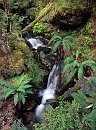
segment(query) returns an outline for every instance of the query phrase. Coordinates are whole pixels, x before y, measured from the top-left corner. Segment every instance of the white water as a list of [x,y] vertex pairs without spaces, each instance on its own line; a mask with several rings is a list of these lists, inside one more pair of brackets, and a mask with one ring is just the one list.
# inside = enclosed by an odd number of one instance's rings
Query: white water
[[37,106],[36,110],[36,114],[35,112],[37,118],[40,118],[45,107],[46,103],[48,99],[55,99],[55,92],[57,84],[59,78],[58,71],[58,65],[55,64],[52,69],[49,75],[48,79],[47,88],[46,89],[39,92],[39,95],[42,96],[41,104]]
[[32,48],[36,49],[41,46],[44,46],[43,42],[41,40],[34,38],[30,38],[26,40],[32,45]]

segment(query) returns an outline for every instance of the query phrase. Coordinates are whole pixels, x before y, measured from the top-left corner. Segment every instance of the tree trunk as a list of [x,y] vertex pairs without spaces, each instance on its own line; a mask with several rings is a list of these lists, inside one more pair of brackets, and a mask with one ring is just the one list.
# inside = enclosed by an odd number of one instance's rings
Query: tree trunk
[[22,32],[26,32],[27,31],[32,27],[35,25],[33,24],[35,24],[40,20],[48,13],[49,13],[52,7],[53,3],[52,2],[48,2],[50,3],[46,5],[47,6],[43,8],[39,14],[36,19],[23,29]]

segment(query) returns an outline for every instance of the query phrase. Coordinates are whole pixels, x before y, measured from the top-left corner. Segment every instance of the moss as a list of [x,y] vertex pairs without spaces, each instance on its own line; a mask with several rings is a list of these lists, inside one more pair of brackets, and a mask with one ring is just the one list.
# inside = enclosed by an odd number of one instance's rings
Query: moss
[[29,58],[27,57],[30,56],[32,53],[29,48],[25,42],[23,38],[21,38],[18,34],[14,33],[13,32],[10,36],[9,34],[9,44],[11,48],[11,52],[15,50],[14,49],[17,51],[22,52],[22,53],[25,58]]
[[84,59],[86,59],[95,60],[96,62],[96,52],[95,43],[95,39],[93,33],[92,24],[93,26],[93,19],[91,18],[87,23],[80,31],[77,37],[76,36],[78,49],[80,51]]
[[[42,20],[45,21],[50,21],[59,13],[60,13],[65,16],[66,14],[70,12],[73,13],[75,10],[75,14],[79,13],[78,12],[78,9],[81,10],[82,13],[83,9],[84,11],[87,6],[88,8],[88,1],[81,2],[81,0],[78,1],[74,0],[73,1],[69,0],[54,0],[51,2],[50,1],[49,5],[48,3],[45,9],[46,11],[49,7],[50,7],[50,10],[49,13],[45,14],[47,15],[43,17]],[[39,15],[39,16],[42,15],[42,9]],[[51,3],[51,7],[50,6],[50,4]]]
[[43,79],[46,73],[44,72],[46,71],[40,68],[40,64],[36,62],[36,60],[32,58],[31,58],[26,61],[27,63],[27,69],[28,67],[27,73],[30,75],[32,83],[36,84],[36,85],[44,81],[43,80]]
[[21,52],[19,51],[15,51],[10,54],[6,56],[2,57],[0,57],[0,71],[1,75],[2,75],[7,78],[8,77],[14,76],[15,75],[19,75],[24,69],[24,58]]

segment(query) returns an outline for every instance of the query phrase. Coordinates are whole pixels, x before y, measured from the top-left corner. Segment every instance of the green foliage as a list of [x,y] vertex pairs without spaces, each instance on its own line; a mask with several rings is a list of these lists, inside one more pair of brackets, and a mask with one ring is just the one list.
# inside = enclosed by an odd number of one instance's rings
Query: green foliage
[[[92,90],[87,92],[81,91],[83,90],[78,90],[78,92],[77,93],[73,93],[72,95],[73,97],[76,101],[78,103],[82,106],[80,111],[83,113],[83,119],[82,119],[85,123],[86,121],[87,126],[89,129],[87,130],[96,130],[96,89],[95,91],[96,85],[96,77],[91,77],[90,80],[90,84],[92,88]],[[91,97],[91,100],[90,101],[86,100],[87,96],[86,98],[86,94],[90,96],[88,97]],[[86,113],[86,110],[87,112],[89,108],[90,109],[91,107],[91,110],[90,111]]]
[[23,125],[22,124],[21,119],[17,119],[19,120],[15,120],[12,125],[12,130],[29,130]]
[[19,34],[21,30],[19,26],[18,25],[24,20],[24,16],[21,16],[17,13],[16,13],[11,16],[12,26],[13,32],[17,33],[18,34]]
[[32,94],[32,85],[29,85],[30,80],[32,80],[27,76],[29,75],[26,75],[22,74],[21,76],[17,76],[13,78],[9,79],[11,80],[9,81],[13,83],[10,83],[6,81],[0,80],[0,86],[7,86],[2,90],[4,93],[4,98],[6,99],[11,95],[15,96],[14,97],[14,103],[16,106],[18,102],[23,102],[21,103],[25,104],[27,94],[30,94],[28,93]]
[[69,57],[68,59],[68,56],[66,60],[65,58],[65,62],[66,66],[65,64],[63,71],[65,74],[69,69],[70,71],[70,72],[67,78],[67,83],[70,82],[71,78],[72,79],[76,72],[77,72],[78,76],[78,79],[81,79],[83,77],[84,73],[84,67],[90,67],[93,72],[95,72],[96,70],[96,65],[95,61],[90,60],[80,61],[79,57],[79,53],[80,52],[76,51],[75,58],[74,60],[74,57]]
[[82,90],[78,90],[77,93],[72,94],[73,97],[76,101],[77,102],[81,105],[82,105],[83,109],[84,108],[89,105],[88,104],[88,102],[87,104],[85,98],[85,94]]
[[36,130],[68,130],[70,129],[83,130],[83,125],[81,121],[80,120],[79,113],[80,105],[74,101],[72,103],[64,102],[65,103],[60,103],[59,106],[54,109],[52,106],[48,106],[43,114],[43,123],[39,124],[36,124],[35,127]]
[[33,34],[36,35],[41,34],[48,35],[49,31],[48,30],[43,24],[44,23],[36,23],[33,27]]
[[32,58],[26,61],[27,62],[27,66],[29,74],[31,78],[32,83],[38,84],[43,81],[43,79],[45,72],[43,69],[40,69],[39,64],[40,63],[37,63],[35,59]]
[[76,32],[80,35],[76,36],[76,38],[78,49],[81,53],[83,58],[86,59],[93,60],[93,58],[96,62],[96,55],[95,51],[96,53],[95,46],[94,36],[93,33],[94,35],[93,21],[92,16],[85,25],[84,27],[80,29],[80,32]]
[[33,8],[29,8],[27,11],[27,16],[31,18],[32,19],[34,19],[36,14],[35,13],[36,10],[32,7]]
[[61,45],[63,46],[63,50],[65,51],[66,50],[71,50],[74,44],[75,46],[76,42],[75,39],[71,36],[66,36],[66,37],[62,39],[62,37],[58,35],[54,35],[51,39],[51,40],[49,41],[54,43],[53,50],[53,52],[56,52],[60,44]]
[[[45,8],[46,13],[47,11],[46,15],[42,18],[43,21],[47,21],[48,22],[52,21],[52,18],[53,20],[56,15],[57,17],[58,12],[62,14],[64,16],[66,16],[66,14],[72,12],[70,11],[79,10],[77,9],[83,10],[87,5],[88,7],[88,3],[90,3],[86,0],[81,2],[81,0],[77,0],[79,1],[75,0],[71,1],[73,0],[53,0],[49,2]],[[52,5],[49,11],[47,12],[48,8],[50,5],[51,2],[52,4]],[[39,15],[40,17],[42,14],[42,10],[44,9],[38,11],[40,12]]]

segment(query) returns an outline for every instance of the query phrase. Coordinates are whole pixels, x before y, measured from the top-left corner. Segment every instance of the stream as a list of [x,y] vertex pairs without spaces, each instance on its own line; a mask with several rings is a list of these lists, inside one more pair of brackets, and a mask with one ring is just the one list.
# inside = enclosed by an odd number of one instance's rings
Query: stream
[[40,121],[41,120],[41,116],[44,109],[46,105],[48,99],[55,99],[55,92],[59,77],[59,68],[58,64],[54,64],[54,65],[51,71],[50,72],[48,79],[47,85],[46,89],[39,92],[39,95],[42,96],[41,104],[36,107],[36,115],[37,121]]
[[[45,108],[46,106],[47,108],[47,101],[53,99],[55,100],[56,96],[56,89],[58,88],[58,84],[60,80],[60,64],[58,58],[57,59],[56,57],[55,62],[51,69],[48,77],[47,84],[46,88],[42,90],[39,90],[38,96],[39,97],[37,98],[42,97],[40,102],[41,103],[37,105],[35,109],[35,115],[34,113],[35,119],[36,122],[41,122],[42,120],[42,114]],[[41,40],[42,39],[31,37],[33,36],[29,33],[25,34],[22,35],[22,36],[25,40],[26,43],[31,50],[33,50],[38,51],[38,47],[39,49],[41,46],[41,51],[40,49],[39,54],[40,56],[42,52],[43,56],[46,54],[43,50],[44,47],[44,50],[47,49],[45,50],[49,49],[51,50],[51,46],[50,48],[49,46],[44,44]],[[49,54],[53,52],[52,51],[48,51],[50,52],[48,53],[47,53],[47,55],[51,55]]]

